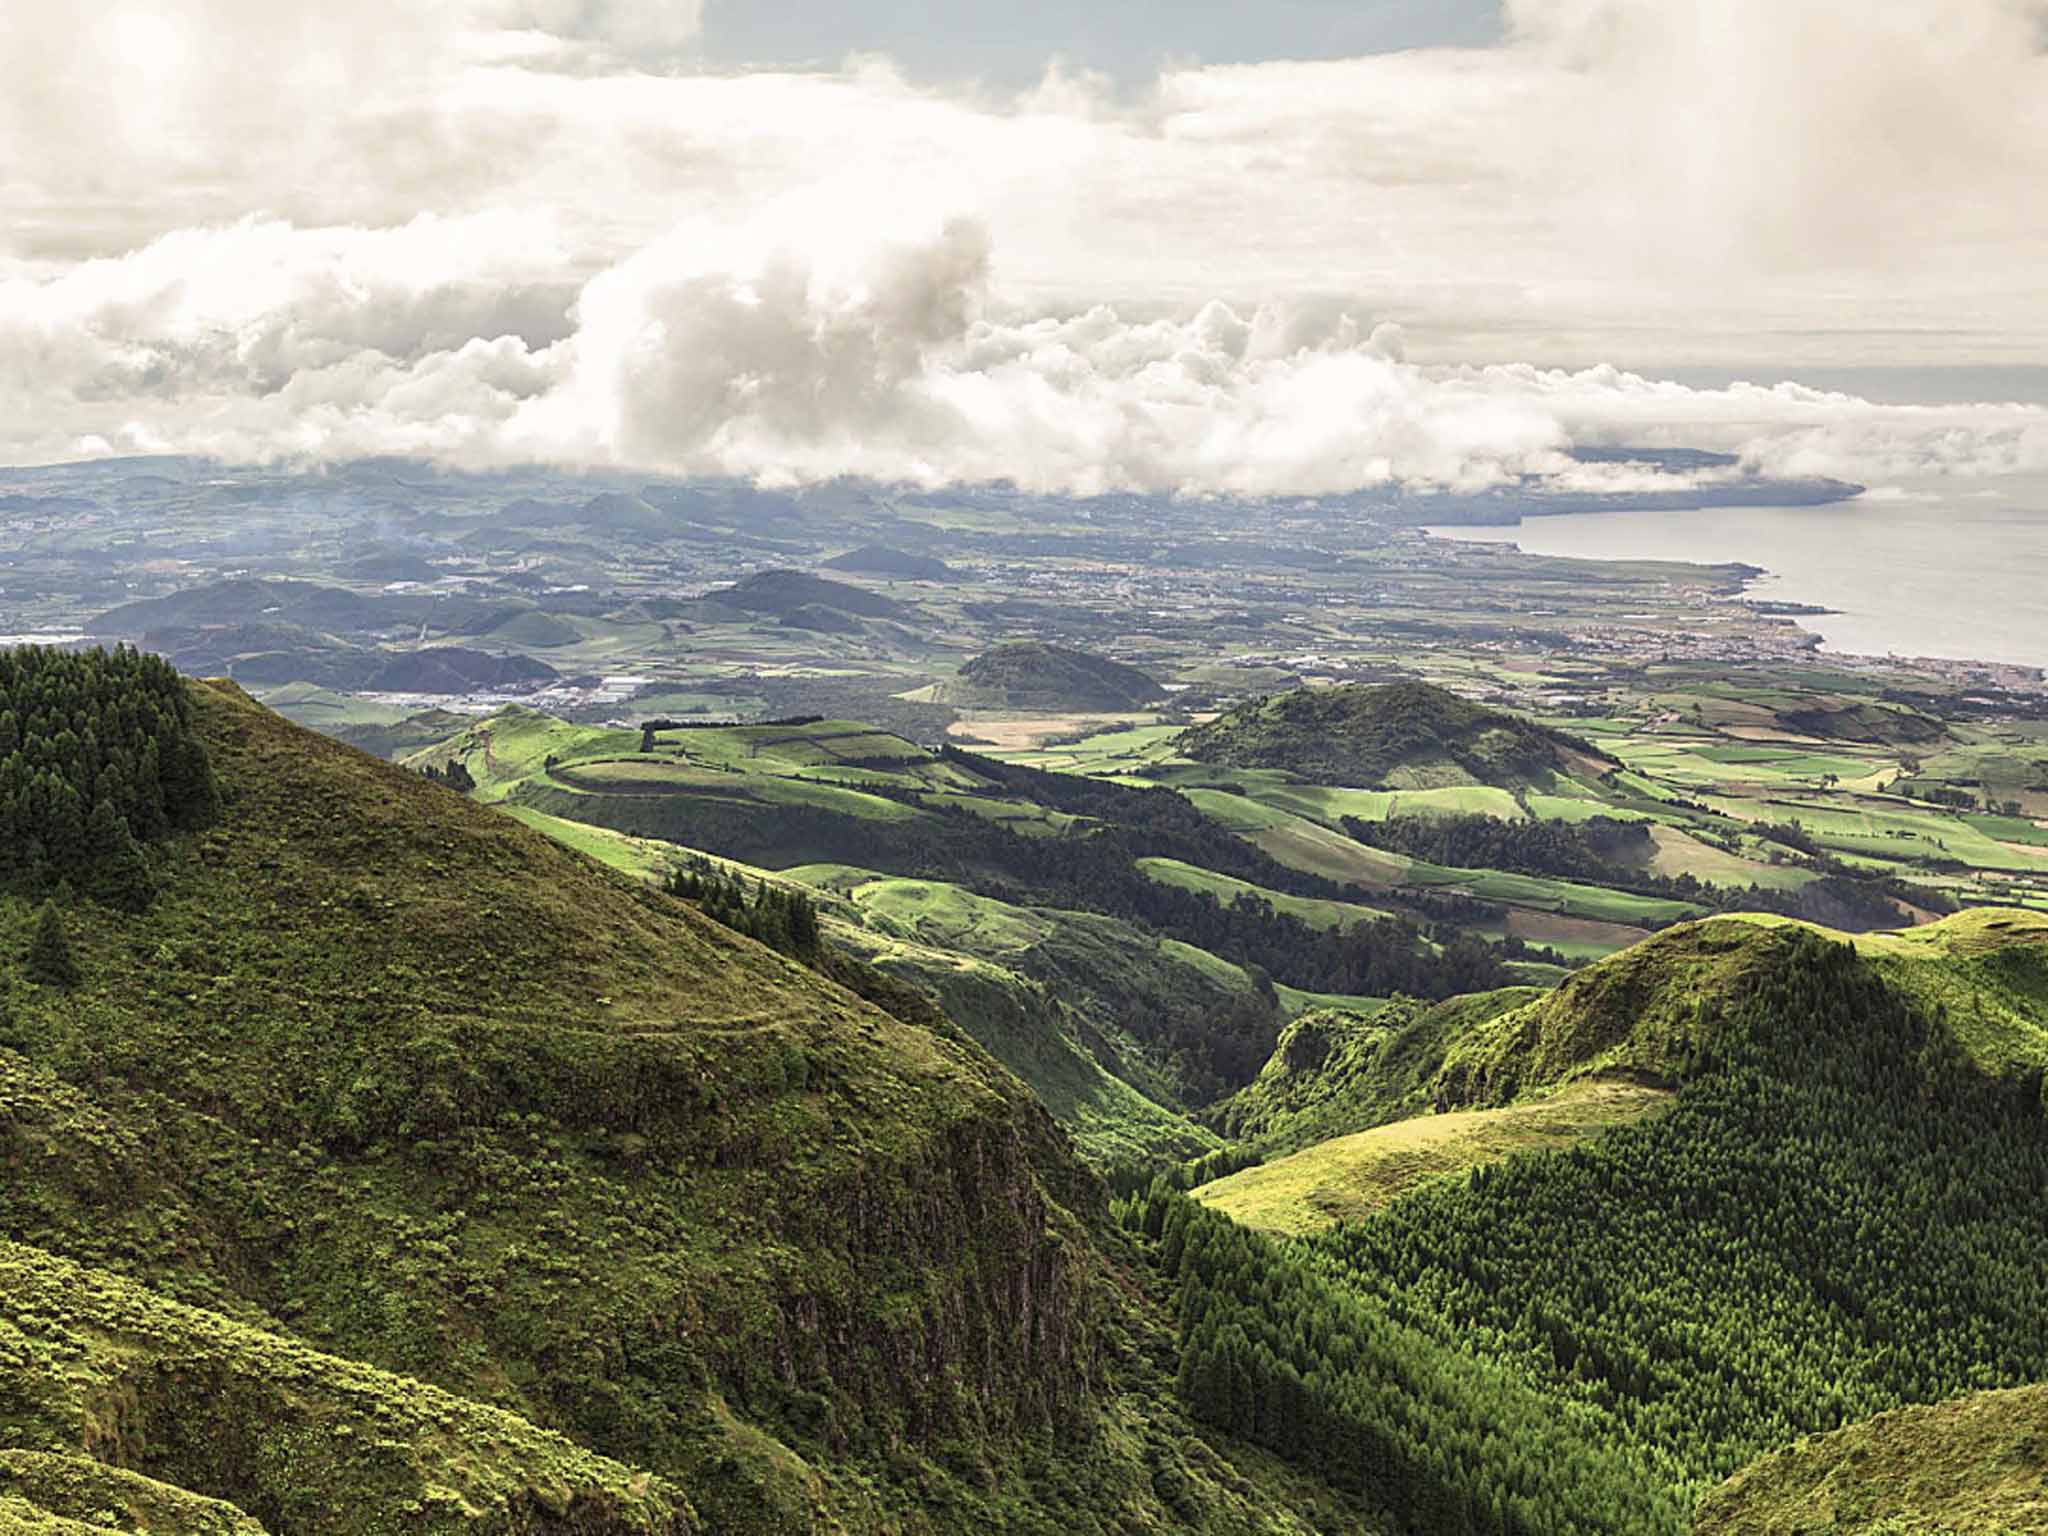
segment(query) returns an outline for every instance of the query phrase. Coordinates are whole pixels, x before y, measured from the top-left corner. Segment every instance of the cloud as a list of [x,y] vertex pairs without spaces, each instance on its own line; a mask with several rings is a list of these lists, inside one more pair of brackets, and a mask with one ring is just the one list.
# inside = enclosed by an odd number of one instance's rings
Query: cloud
[[1249,495],[1335,492],[1380,485],[1473,489],[1529,476],[1590,489],[1639,489],[1640,472],[1571,462],[1571,445],[1701,446],[1739,453],[1756,472],[1855,478],[2048,471],[2048,410],[2023,405],[1887,406],[1787,383],[1698,390],[1615,369],[1410,363],[1401,330],[1323,302],[1235,307],[1217,300],[1167,316],[1128,315],[1107,304],[1056,312],[1020,306],[997,279],[998,253],[981,223],[928,210],[901,230],[819,244],[805,233],[832,210],[795,200],[739,232],[688,223],[572,291],[551,280],[557,264],[542,232],[515,219],[423,220],[389,233],[307,232],[264,221],[169,237],[127,259],[88,264],[53,280],[0,287],[0,459],[58,458],[140,445],[248,459],[417,455],[470,466],[532,462],[730,475],[788,484],[852,475],[925,484],[1006,481],[1045,491],[1135,490]]
[[703,24],[703,0],[502,0],[492,8],[500,25],[527,27],[544,35],[593,43],[626,58],[671,60],[685,53],[698,39]]
[[2048,268],[2048,77],[2033,0],[1511,0],[1506,44],[1338,61],[1174,69],[1136,99],[1062,72],[1018,97],[913,86],[876,58],[817,75],[692,73],[700,6],[651,0],[368,0],[342,11],[301,0],[117,0],[82,11],[17,5],[0,13],[0,456],[58,458],[82,441],[168,443],[238,456],[416,450],[474,463],[524,456],[802,479],[845,472],[1086,487],[1327,490],[1390,481],[1468,486],[1563,468],[1568,443],[1631,440],[1729,447],[1764,468],[1860,478],[2039,466],[2039,413],[1998,407],[1896,408],[1785,386],[1698,392],[1655,382],[1644,366],[2032,360],[2048,345],[2038,274]]
[[2048,70],[2040,45],[2048,7],[2035,0],[1799,0],[1506,0],[1516,53],[1547,74],[1549,102],[1527,125],[1532,171],[1544,171],[1630,258],[1655,271],[1716,282],[1819,268],[1927,270],[1945,245],[2041,236],[2036,192],[2048,172]]

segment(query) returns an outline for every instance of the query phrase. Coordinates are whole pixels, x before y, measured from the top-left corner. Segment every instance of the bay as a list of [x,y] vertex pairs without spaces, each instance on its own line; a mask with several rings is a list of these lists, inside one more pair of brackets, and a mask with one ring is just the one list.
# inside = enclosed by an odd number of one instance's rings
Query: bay
[[1525,553],[1585,559],[1664,560],[1706,564],[1741,562],[1768,571],[1748,589],[1754,599],[1820,605],[1838,612],[1797,619],[1835,652],[2001,662],[2048,668],[2048,477],[1908,482],[1833,506],[1599,513],[1529,518],[1511,527],[1431,527],[1429,533],[1453,539],[1518,545]]

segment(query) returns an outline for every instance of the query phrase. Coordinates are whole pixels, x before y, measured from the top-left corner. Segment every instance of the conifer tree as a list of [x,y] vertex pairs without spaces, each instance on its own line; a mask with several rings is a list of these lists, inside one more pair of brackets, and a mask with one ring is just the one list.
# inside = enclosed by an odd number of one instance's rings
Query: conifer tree
[[110,799],[99,799],[87,824],[86,838],[91,895],[104,904],[131,911],[145,910],[155,893],[154,879],[140,847]]
[[45,985],[68,989],[78,983],[80,975],[62,917],[54,901],[46,901],[42,906],[28,956],[27,969],[31,978]]

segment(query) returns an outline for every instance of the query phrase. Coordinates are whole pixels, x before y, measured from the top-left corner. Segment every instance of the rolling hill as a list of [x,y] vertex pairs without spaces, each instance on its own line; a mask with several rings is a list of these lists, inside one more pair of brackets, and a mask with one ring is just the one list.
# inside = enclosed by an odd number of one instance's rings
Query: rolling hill
[[1589,747],[1553,730],[1468,701],[1424,682],[1298,690],[1245,704],[1183,734],[1179,752],[1197,762],[1233,768],[1279,770],[1318,784],[1420,790],[1478,785],[1509,789],[1546,788],[1559,776],[1598,774],[1613,765]]
[[740,611],[786,617],[812,607],[865,618],[902,620],[912,612],[907,605],[853,585],[787,569],[762,570],[728,587],[716,589],[706,595],[707,601]]
[[560,674],[548,664],[523,655],[497,655],[460,647],[433,647],[392,656],[364,684],[369,691],[456,695],[487,689],[535,687],[558,678]]
[[[1303,1236],[1279,1246],[1158,1182],[1119,1208],[1199,1322],[1182,1341],[1181,1390],[1199,1416],[1267,1445],[1431,1531],[1681,1533],[1704,1496],[1757,1457],[1891,1411],[2048,1378],[2048,1135],[2039,1085],[2048,1063],[2048,918],[1994,911],[1969,913],[1908,933],[1840,937],[1801,924],[1726,919],[1679,927],[1588,969],[1552,993],[1448,1011],[1398,1049],[1355,1050],[1320,1110],[1333,1131],[1342,1111],[1391,1133],[1330,1142],[1205,1190],[1206,1199]],[[2043,1442],[1993,1415],[1977,1436],[1966,1408],[1909,1412],[1766,1461],[1703,1506],[1702,1531],[1946,1531],[1939,1518],[2025,1508],[2048,1468]],[[1505,1116],[1571,1112],[1602,1085],[1663,1095],[1653,1112],[1572,1127],[1553,1144]],[[1438,1112],[1388,1124],[1387,1111],[1419,1098]],[[1826,1485],[1844,1523],[1832,1525],[1807,1493]],[[1914,1439],[1941,1467],[1913,1463]]]
[[[190,687],[190,720],[219,788],[217,815],[150,846],[155,899],[131,912],[56,892],[42,915],[21,895],[0,900],[0,1521],[190,1532],[719,1532],[1163,1528],[1189,1503],[1219,1532],[1364,1530],[1358,1512],[1260,1455],[1191,1431],[1145,1363],[1165,1321],[1119,1269],[1096,1184],[1022,1087],[931,1007],[902,995],[893,1014],[450,790],[286,723],[225,683]],[[76,981],[21,958],[53,923]]]
[[165,596],[122,604],[103,613],[87,627],[95,635],[124,636],[177,627],[270,623],[295,625],[316,631],[354,631],[375,623],[380,614],[398,610],[396,600],[372,600],[341,586],[297,580],[244,578],[215,582]]
[[[958,892],[934,907],[972,907],[978,900],[1055,915],[1061,943],[1033,949],[1019,965],[1097,1017],[1121,1022],[1157,1058],[1176,1058],[1169,1108],[1208,1101],[1249,1079],[1267,1058],[1282,1014],[1278,985],[1316,994],[1440,996],[1513,978],[1499,954],[1466,939],[1433,944],[1413,917],[1344,903],[1331,881],[1291,871],[1172,792],[1047,774],[948,748],[935,753],[861,722],[835,720],[638,732],[569,726],[527,709],[509,709],[407,759],[408,766],[443,771],[458,761],[483,797],[515,808],[679,845],[768,871],[841,866]],[[1184,983],[1186,970],[1232,975],[1228,1006]],[[1258,1007],[1240,1007],[1248,965],[1266,972],[1271,990]],[[1341,933],[1325,917],[1343,914]]]
[[945,583],[955,583],[961,579],[960,574],[943,561],[930,556],[918,555],[884,545],[868,544],[823,561],[823,568],[900,579]]
[[955,679],[941,686],[939,698],[958,707],[1059,712],[1099,713],[1154,707],[1169,697],[1158,681],[1137,668],[1072,647],[1030,641],[1002,644],[966,662]]

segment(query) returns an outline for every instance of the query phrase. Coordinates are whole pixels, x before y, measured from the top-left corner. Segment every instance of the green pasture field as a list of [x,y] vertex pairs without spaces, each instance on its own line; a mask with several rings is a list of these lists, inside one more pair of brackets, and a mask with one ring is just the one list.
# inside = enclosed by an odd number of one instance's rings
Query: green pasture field
[[1386,889],[1403,884],[1414,862],[1400,855],[1367,848],[1319,824],[1243,796],[1212,790],[1187,790],[1187,796],[1198,808],[1233,832],[1248,839],[1288,867],[1369,888]]
[[932,807],[962,810],[999,824],[1008,830],[1026,836],[1059,836],[1065,834],[1081,821],[1079,817],[1020,800],[1003,800],[960,792],[944,791],[925,794],[924,802]]
[[[979,746],[968,743],[968,749],[992,759],[1052,771],[1073,773],[1085,776],[1121,776],[1142,771],[1175,758],[1173,744],[1185,727],[1150,723],[1151,716],[1141,713],[1077,719],[1100,718],[1105,728],[1089,732],[1076,741],[1026,746]],[[978,724],[994,733],[1002,723],[1024,719],[1043,722],[1048,716],[991,715],[978,717],[970,714],[963,729],[978,735]]]
[[1158,952],[1168,960],[1187,966],[1202,973],[1218,984],[1234,989],[1248,986],[1250,980],[1243,968],[1208,951],[1175,939],[1165,938],[1158,941]]
[[[1694,747],[1693,755],[1710,763],[1729,765],[1766,766],[1785,776],[1816,778],[1831,774],[1844,779],[1869,773],[1877,763],[1877,758],[1804,752],[1794,749],[1758,744],[1752,745]],[[1887,754],[1882,761],[1890,762],[1895,760]]]
[[1256,780],[1245,775],[1240,781],[1251,796],[1261,803],[1289,814],[1335,827],[1347,816],[1371,822],[1385,821],[1397,797],[1394,791],[1320,787],[1308,784]]
[[632,718],[640,719],[700,715],[721,719],[738,717],[760,710],[763,702],[760,698],[701,693],[680,689],[643,695],[632,700],[630,706]]
[[1969,826],[1998,841],[2048,848],[2048,827],[2033,819],[1985,815],[1965,815],[1963,819]]
[[405,719],[414,711],[361,696],[337,692],[311,683],[296,682],[256,694],[262,703],[297,723],[320,729],[331,729],[353,725],[392,725]]
[[1772,821],[1796,820],[1824,846],[1880,858],[1902,859],[1935,856],[1959,860],[1975,868],[1991,870],[2048,871],[2048,853],[2038,854],[2005,846],[1961,816],[1930,810],[1920,811],[1841,796],[1843,802],[1779,799],[1747,802],[1746,809],[1759,820]]
[[1278,983],[1276,991],[1289,1018],[1311,1011],[1333,1009],[1367,1018],[1377,1017],[1389,1007],[1390,999],[1309,992]]
[[1422,815],[1485,815],[1504,820],[1526,820],[1528,813],[1508,790],[1487,786],[1460,786],[1440,789],[1396,792],[1388,810],[1388,818]]
[[1404,883],[1415,886],[1459,889],[1487,900],[1598,921],[1653,927],[1705,914],[1704,909],[1685,902],[1641,896],[1573,882],[1491,870],[1459,870],[1415,862]]
[[1136,861],[1140,870],[1158,883],[1211,894],[1227,906],[1248,895],[1266,901],[1276,910],[1323,930],[1348,928],[1358,923],[1392,917],[1391,913],[1367,905],[1288,895],[1169,858],[1143,858]]
[[1609,804],[1597,799],[1572,797],[1552,794],[1530,793],[1525,798],[1528,811],[1539,819],[1581,823],[1601,816],[1622,821],[1644,821],[1654,819],[1646,813]]
[[1657,850],[1650,867],[1655,874],[1674,877],[1687,873],[1706,883],[1739,888],[1755,885],[1772,890],[1795,890],[1820,877],[1813,871],[1794,865],[1773,865],[1762,860],[1738,856],[1701,841],[1673,826],[1657,825],[1650,833]]
[[500,805],[502,813],[609,867],[641,878],[662,879],[684,851],[675,846],[649,839],[637,838],[583,823],[571,821],[522,806]]
[[976,894],[960,886],[942,882],[885,878],[868,880],[845,892],[872,927],[935,948],[998,954],[1027,950],[1044,941],[1053,932],[1052,922],[1028,910]]

